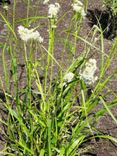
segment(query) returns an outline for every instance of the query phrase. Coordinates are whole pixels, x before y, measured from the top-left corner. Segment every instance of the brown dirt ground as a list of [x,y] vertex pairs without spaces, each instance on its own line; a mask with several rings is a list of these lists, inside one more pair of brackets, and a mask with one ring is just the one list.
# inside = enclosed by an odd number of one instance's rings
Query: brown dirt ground
[[[91,151],[94,155],[95,156],[116,156],[117,154],[117,145],[113,145],[111,142],[102,140],[98,140],[100,141],[95,144],[95,147],[93,151]],[[108,114],[105,114],[105,115],[99,122],[97,127],[101,130],[106,133],[106,132],[110,134],[115,137],[117,137],[117,125],[114,124],[112,120]],[[48,10],[47,6],[42,5],[38,5],[38,2],[40,1],[35,0],[33,2],[34,7],[32,7],[30,9],[30,15],[33,16],[35,11],[34,8],[35,7],[37,10],[37,14],[40,15],[46,15]],[[91,28],[88,23],[90,19],[86,18],[85,18],[82,29],[81,28],[80,35],[84,37],[88,36],[87,40],[88,38],[89,42],[91,39],[92,33],[88,34],[91,30]],[[16,18],[17,20],[21,18],[26,17],[26,7],[22,2],[21,0],[17,0],[17,5]],[[68,14],[64,21],[60,23],[59,24],[57,34],[60,38],[65,36],[65,34],[61,32],[61,27],[63,31],[65,29],[69,26],[70,16],[71,18],[71,13],[68,13]],[[60,2],[61,6],[60,17],[64,13],[70,8],[72,0],[59,0],[56,2]],[[102,10],[102,0],[89,0],[89,4],[88,8],[92,10],[97,9]],[[45,47],[47,44],[47,39],[48,41],[47,34],[47,24],[45,21],[41,20],[41,22],[36,22],[35,25],[40,23],[40,27],[41,26],[42,26],[41,33],[44,37],[44,41]],[[61,60],[61,52],[63,47],[59,41],[60,40],[56,41],[55,56],[59,62],[60,58]],[[108,52],[113,42],[114,41],[110,40],[104,39],[104,44],[105,52],[109,53]],[[84,44],[83,42],[79,40],[77,44],[77,54],[75,55],[79,55],[82,52],[84,48]],[[117,80],[116,78],[112,80],[109,85],[110,88],[117,93]],[[96,49],[91,49],[91,53],[94,55],[92,56],[98,60],[98,66],[100,62],[99,54]],[[111,73],[112,69],[117,69],[117,57],[115,57],[115,61],[114,59],[110,69],[108,70],[108,74]],[[69,65],[69,58],[67,55],[67,51],[64,55],[64,59],[65,61],[64,63],[66,67],[68,63]],[[12,0],[12,4],[10,5],[9,12],[9,18],[12,22],[12,14],[13,0]],[[1,52],[0,54],[0,76],[2,77],[3,72],[1,56]],[[22,57],[20,53],[19,51],[17,56],[19,64],[20,63],[22,63]],[[0,19],[0,33],[2,29],[3,31],[3,24],[1,21],[1,17]],[[117,108],[114,108],[113,112],[115,116],[116,118],[117,116]],[[9,55],[7,53],[6,57],[9,65]],[[1,38],[0,40],[2,43],[4,39],[5,41],[5,38]],[[0,11],[3,11],[1,7],[0,6]],[[97,42],[97,46],[99,46],[99,42]],[[109,98],[111,99],[111,94]],[[3,144],[1,141],[1,145]]]

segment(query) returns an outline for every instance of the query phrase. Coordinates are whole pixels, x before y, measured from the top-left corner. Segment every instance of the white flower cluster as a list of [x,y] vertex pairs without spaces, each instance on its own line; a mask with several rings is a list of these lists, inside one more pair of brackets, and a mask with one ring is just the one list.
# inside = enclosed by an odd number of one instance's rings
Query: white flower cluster
[[95,82],[98,78],[99,77],[95,76],[94,75],[97,69],[96,60],[94,59],[89,59],[89,60],[85,65],[85,67],[83,71],[80,71],[80,77],[83,81],[84,79],[84,82],[87,84],[85,85],[90,85]]
[[3,9],[7,11],[8,11],[9,7],[8,5],[3,5]]
[[43,3],[44,4],[46,4],[50,1],[48,0],[44,0]]
[[66,74],[63,79],[64,81],[63,85],[67,85],[65,84],[68,83],[72,81],[74,77],[74,74],[71,72],[70,72]]
[[30,40],[35,40],[41,43],[43,42],[43,39],[40,35],[38,31],[34,31],[34,29],[30,29],[30,30],[26,28],[25,27],[20,25],[19,27],[18,25],[18,32],[20,36],[21,39],[26,42]]
[[75,0],[73,4],[72,5],[73,10],[76,12],[80,13],[83,18],[87,15],[86,14],[84,10],[84,7],[82,2],[78,0]]
[[48,17],[51,18],[57,18],[57,15],[59,11],[60,7],[59,3],[54,3],[56,4],[51,4],[47,7],[49,7],[48,13]]

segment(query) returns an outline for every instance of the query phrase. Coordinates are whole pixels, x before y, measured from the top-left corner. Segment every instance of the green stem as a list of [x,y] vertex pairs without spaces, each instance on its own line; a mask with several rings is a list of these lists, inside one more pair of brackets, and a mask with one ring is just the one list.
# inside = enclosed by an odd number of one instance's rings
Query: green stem
[[[31,107],[31,56],[28,57],[30,57],[28,60],[27,52],[26,43],[24,43],[24,54],[26,66],[26,70],[27,80],[27,101],[26,101],[29,107]],[[31,52],[30,51],[30,53],[31,53]]]
[[17,64],[16,53],[16,49],[17,47],[15,46],[13,47],[11,42],[10,49],[11,62],[12,70],[12,75],[11,75],[13,79],[14,85],[14,87],[15,93],[14,93],[16,97],[16,103],[18,107],[19,102],[18,89],[19,91],[18,86],[18,82],[17,69]]
[[28,25],[28,20],[30,8],[30,0],[28,0],[27,11],[27,22],[26,20],[27,23],[26,24]]
[[6,43],[5,43],[2,54],[2,59],[4,72],[5,82],[5,86],[7,87],[4,87],[8,90],[6,91],[9,92],[9,80],[7,68],[5,59],[5,55]]
[[82,21],[82,17],[78,17],[80,16],[76,13],[75,18],[75,29],[74,42],[73,52],[72,52],[75,58],[76,48],[77,44],[78,34],[79,33]]
[[14,0],[13,7],[13,31],[15,27],[15,17],[16,5],[16,0]]
[[49,119],[47,120],[48,130],[48,156],[52,156],[51,147],[51,120]]
[[[55,21],[55,19],[50,19],[49,28],[49,36],[48,51],[47,64],[46,68],[45,77],[45,92],[46,94],[47,83],[47,79],[49,72],[48,74],[49,70],[49,66],[51,66],[50,77],[50,87],[51,87],[53,72],[53,59],[51,58],[54,57],[53,55],[55,54],[53,54],[54,48],[54,28],[53,30],[52,25],[54,25]],[[51,57],[50,54],[51,54],[53,56]]]
[[84,6],[85,11],[87,11],[88,4],[88,0],[84,0],[84,4],[85,8]]
[[86,118],[86,122],[89,129],[93,136],[93,132],[89,123],[88,118],[88,104],[86,102],[85,92],[84,94],[85,87],[83,83],[85,82],[81,82],[81,91],[82,105],[82,111],[84,114]]

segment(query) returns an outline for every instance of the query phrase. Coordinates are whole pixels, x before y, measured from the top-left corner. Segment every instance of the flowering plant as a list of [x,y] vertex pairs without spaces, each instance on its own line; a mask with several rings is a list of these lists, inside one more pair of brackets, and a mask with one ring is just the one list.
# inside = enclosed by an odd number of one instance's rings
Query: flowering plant
[[[85,155],[92,147],[92,142],[96,138],[106,138],[117,143],[117,138],[111,136],[101,132],[98,130],[96,125],[98,120],[107,112],[117,124],[117,121],[110,109],[117,104],[117,98],[114,92],[111,92],[113,96],[111,101],[109,97],[111,89],[106,85],[114,77],[114,72],[110,73],[106,76],[105,74],[112,62],[116,52],[117,40],[114,43],[109,53],[106,54],[103,42],[103,33],[101,29],[98,42],[100,38],[99,47],[95,44],[95,35],[97,38],[97,30],[91,31],[91,35],[84,36],[80,33],[85,15],[86,5],[87,7],[86,0],[83,3],[79,0],[73,0],[72,10],[65,10],[64,14],[59,15],[60,4],[62,6],[64,1],[59,3],[48,4],[48,0],[37,1],[31,0],[21,0],[27,5],[26,14],[26,18],[15,19],[16,6],[21,2],[14,0],[13,20],[8,21],[9,17],[4,16],[0,11],[0,15],[5,22],[3,31],[0,30],[0,35],[4,35],[6,40],[0,41],[0,49],[3,65],[1,64],[3,68],[3,75],[0,76],[0,101],[1,105],[0,114],[0,144],[2,141],[4,148],[0,151],[0,155],[18,156],[68,156]],[[39,6],[35,12],[35,10],[38,3],[40,3],[46,8],[45,4],[48,5],[47,16],[38,14]],[[96,82],[97,78],[96,74],[97,68],[97,62],[94,58],[95,57],[94,51],[99,53],[99,59],[101,57],[97,84]],[[36,29],[37,27],[41,27],[45,40],[45,44],[38,44],[43,42],[43,39],[40,34]],[[24,27],[23,24],[34,26],[35,28]],[[30,10],[32,8],[35,13],[31,17]],[[96,107],[100,104],[104,104],[104,107]],[[16,26],[20,23],[17,29],[18,34],[16,34]],[[6,54],[9,55],[10,60],[7,60]],[[91,57],[90,53],[94,54],[93,58],[88,58]],[[40,7],[43,11],[45,11],[44,7]],[[21,40],[17,40],[18,36]],[[105,100],[109,98],[109,102]]]
[[21,39],[26,42],[30,40],[35,40],[40,42],[41,44],[43,41],[43,39],[40,35],[38,31],[34,31],[34,29],[28,29],[20,25],[19,27],[18,25],[18,32],[20,36]]
[[48,17],[51,18],[56,18],[59,11],[60,7],[59,3],[54,3],[56,4],[51,4],[47,7],[49,7],[48,13]]
[[94,59],[89,59],[89,61],[85,64],[85,68],[84,69],[80,71],[80,77],[83,81],[84,79],[84,82],[87,84],[85,85],[90,85],[94,83],[98,78],[99,77],[95,76],[94,75],[97,69],[96,62],[96,60]]
[[84,10],[84,7],[82,2],[78,0],[75,0],[73,4],[72,5],[73,10],[78,13],[80,13],[80,14],[83,18],[87,15],[86,14]]

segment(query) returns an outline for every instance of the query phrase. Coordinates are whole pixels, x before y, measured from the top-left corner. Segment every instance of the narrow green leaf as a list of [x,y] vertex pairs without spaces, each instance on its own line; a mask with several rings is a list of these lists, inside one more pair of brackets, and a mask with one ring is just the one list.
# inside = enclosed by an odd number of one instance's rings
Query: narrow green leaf
[[0,15],[7,25],[9,29],[10,29],[14,36],[17,41],[17,37],[16,34],[13,29],[11,25],[1,13],[0,14]]
[[39,156],[44,156],[45,152],[45,150],[43,149],[41,149],[40,154]]
[[112,112],[110,110],[108,106],[105,102],[101,96],[99,97],[102,103],[108,112],[109,114],[115,122],[117,125],[117,120],[114,116]]

